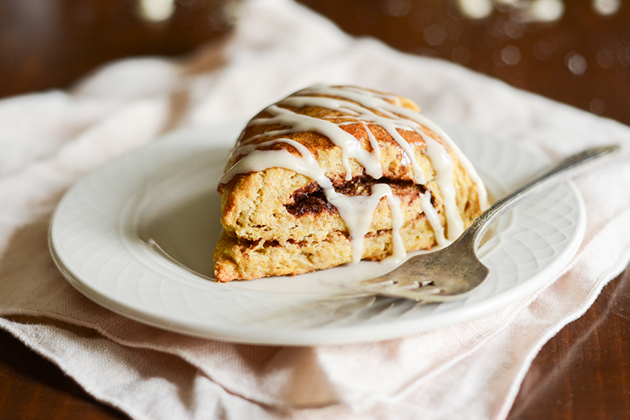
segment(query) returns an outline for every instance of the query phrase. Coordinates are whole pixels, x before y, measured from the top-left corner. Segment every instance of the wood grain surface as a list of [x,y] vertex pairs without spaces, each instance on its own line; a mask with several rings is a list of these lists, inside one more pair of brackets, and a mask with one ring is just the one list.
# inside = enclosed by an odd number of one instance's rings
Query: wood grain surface
[[[396,48],[410,53],[440,57],[503,80],[512,85],[626,124],[630,121],[630,2],[577,0],[526,1],[496,1],[490,12],[466,9],[466,0],[300,0],[306,5],[328,17],[350,34],[376,37]],[[220,0],[179,1],[170,17],[159,22],[141,18],[136,0],[1,0],[0,5],[0,97],[52,88],[65,88],[100,64],[122,57],[140,55],[183,56],[209,41],[215,41],[228,33],[234,17],[220,7]],[[542,348],[526,376],[509,416],[510,420],[557,419],[630,419],[630,271],[626,270],[608,285],[585,315],[565,327]],[[0,331],[0,419],[126,419],[126,415],[93,399],[55,366],[34,353],[6,332]],[[542,3],[547,4],[547,11],[535,10]]]

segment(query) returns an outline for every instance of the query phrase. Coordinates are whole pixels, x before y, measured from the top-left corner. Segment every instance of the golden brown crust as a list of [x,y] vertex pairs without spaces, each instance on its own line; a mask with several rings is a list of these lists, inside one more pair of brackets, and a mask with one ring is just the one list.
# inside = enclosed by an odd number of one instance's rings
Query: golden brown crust
[[[355,137],[360,143],[362,148],[368,151],[373,151],[366,128],[367,126],[378,143],[380,151],[380,163],[383,170],[383,177],[395,180],[413,180],[413,169],[404,151],[397,141],[380,125],[368,122],[364,124],[356,123],[349,118],[351,114],[319,107],[312,107],[294,108],[281,106],[281,108],[289,109],[299,114],[321,119],[325,118],[332,123],[352,123],[345,125],[341,125],[340,128]],[[267,136],[263,134],[289,128],[285,126],[275,124],[273,125],[248,125],[241,134],[236,147],[261,144],[280,137],[295,141],[306,147],[313,155],[321,166],[326,169],[326,175],[334,182],[342,181],[346,175],[346,169],[342,162],[342,149],[324,135],[311,131]],[[397,129],[398,133],[412,146],[416,160],[422,168],[426,179],[430,180],[434,175],[430,160],[425,156],[426,145],[423,139],[419,134],[409,130]],[[274,150],[285,149],[296,155],[300,155],[294,147],[287,143],[276,143],[269,146],[262,146],[261,150]],[[361,176],[364,172],[364,168],[355,160],[351,160],[352,176]],[[424,134],[444,144],[441,138],[427,127],[421,126]],[[410,99],[398,97],[405,107],[412,110],[419,109]],[[228,161],[226,169],[233,165],[246,155],[237,154]],[[269,118],[269,114],[263,111],[253,118]]]
[[[268,169],[237,175],[218,188],[222,201],[222,224],[225,231],[218,243],[214,255],[216,280],[222,282],[279,275],[294,275],[341,265],[352,261],[352,247],[349,230],[336,208],[329,203],[314,180],[293,170],[273,167]],[[423,211],[420,195],[428,190],[443,227],[446,223],[443,194],[436,182],[436,172],[425,152],[427,146],[421,135],[413,131],[398,129],[398,133],[412,146],[413,152],[427,182],[424,186],[414,183],[413,168],[403,149],[384,127],[370,122],[353,122],[343,112],[311,106],[302,108],[290,108],[294,112],[335,122],[351,122],[340,127],[359,141],[366,151],[373,151],[366,125],[378,143],[383,176],[377,182],[389,184],[395,196],[400,199],[404,217],[404,225],[400,232],[407,250],[428,249],[436,245],[436,237]],[[336,191],[345,195],[370,195],[371,186],[377,181],[365,174],[365,168],[354,159],[350,159],[352,180],[346,181],[346,170],[342,161],[342,149],[324,135],[310,131],[268,136],[264,134],[287,127],[261,124],[246,126],[238,141],[239,146],[261,144],[278,137],[287,138],[306,147],[325,171]],[[441,138],[427,127],[421,126],[423,133],[444,145],[454,163],[454,181],[458,210],[466,226],[480,213],[477,185],[462,166],[456,155]],[[363,259],[380,260],[392,253],[393,215],[385,196],[380,201],[374,213],[365,241]],[[262,151],[284,149],[300,157],[300,152],[289,143],[280,142],[261,146]],[[391,101],[397,101],[410,109],[417,109],[414,103],[404,98],[391,96]],[[236,154],[229,160],[227,169],[248,154]],[[255,118],[270,117],[264,110]]]
[[[220,281],[239,279],[248,280],[268,276],[295,275],[330,268],[351,262],[352,258],[351,241],[344,232],[334,231],[320,241],[306,240],[302,242],[288,241],[283,244],[263,241],[250,242],[230,236],[224,232],[218,244],[215,254],[215,276]],[[405,225],[401,232],[407,249],[429,249],[435,244],[435,238],[424,216]],[[382,260],[392,253],[392,238],[391,229],[375,231],[365,237],[364,260]]]

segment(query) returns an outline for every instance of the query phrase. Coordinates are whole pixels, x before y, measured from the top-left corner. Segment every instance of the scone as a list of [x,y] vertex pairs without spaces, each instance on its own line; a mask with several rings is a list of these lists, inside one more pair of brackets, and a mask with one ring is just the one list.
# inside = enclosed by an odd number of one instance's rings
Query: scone
[[486,207],[486,193],[482,182],[469,162],[441,129],[419,113],[418,107],[410,99],[357,87],[317,85],[297,92],[262,111],[249,122],[239,137],[218,187],[222,202],[222,223],[224,230],[214,253],[214,277],[220,282],[283,275],[295,275],[365,260],[401,259],[410,251],[445,245],[456,238]]

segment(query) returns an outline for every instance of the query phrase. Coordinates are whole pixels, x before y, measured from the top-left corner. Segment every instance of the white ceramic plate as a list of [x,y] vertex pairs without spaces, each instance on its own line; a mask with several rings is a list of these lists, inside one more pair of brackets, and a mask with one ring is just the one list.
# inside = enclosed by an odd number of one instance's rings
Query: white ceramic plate
[[[575,254],[584,234],[585,212],[581,198],[571,183],[565,183],[529,199],[499,221],[480,251],[481,259],[490,269],[489,279],[478,291],[466,299],[449,303],[424,305],[413,302],[349,294],[347,286],[358,280],[383,273],[387,268],[376,262],[363,262],[305,275],[218,284],[206,278],[212,271],[212,251],[221,229],[219,222],[220,201],[216,188],[227,154],[244,123],[177,132],[110,163],[80,181],[63,198],[54,215],[50,231],[50,248],[57,266],[72,285],[91,300],[113,311],[146,324],[186,334],[228,341],[267,344],[312,345],[382,340],[427,331],[478,317],[502,307],[539,289],[556,276]],[[528,151],[490,136],[455,127],[448,127],[448,131],[479,171],[492,196],[500,197],[545,166],[545,161]]]

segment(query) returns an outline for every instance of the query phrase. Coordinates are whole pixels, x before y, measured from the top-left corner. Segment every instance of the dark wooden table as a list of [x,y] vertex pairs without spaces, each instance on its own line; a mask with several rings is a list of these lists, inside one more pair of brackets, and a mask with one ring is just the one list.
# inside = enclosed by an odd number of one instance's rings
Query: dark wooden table
[[[350,34],[374,36],[403,51],[445,58],[503,80],[510,84],[630,125],[630,2],[578,0],[529,0],[493,2],[457,0],[344,0],[300,0],[305,4],[327,16]],[[0,97],[56,87],[66,87],[98,65],[119,57],[148,54],[182,56],[210,40],[216,41],[229,32],[232,16],[218,6],[219,0],[179,0],[174,11],[142,15],[138,6],[142,0],[1,0],[0,5]],[[543,347],[530,368],[510,414],[509,419],[630,419],[630,333],[630,270],[626,270],[609,284],[584,316],[564,328]],[[55,366],[35,354],[7,333],[0,331],[0,419],[125,419],[125,415],[94,400]]]

